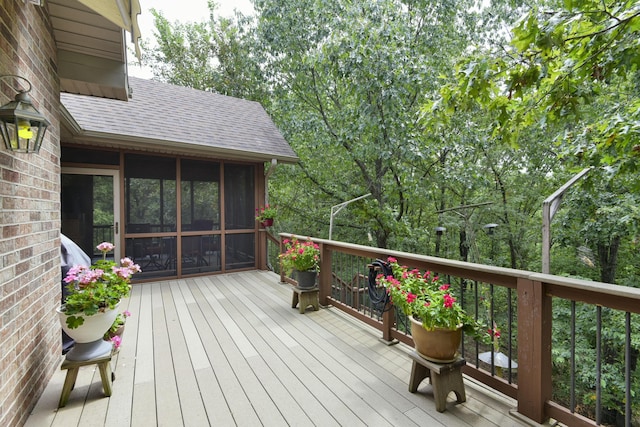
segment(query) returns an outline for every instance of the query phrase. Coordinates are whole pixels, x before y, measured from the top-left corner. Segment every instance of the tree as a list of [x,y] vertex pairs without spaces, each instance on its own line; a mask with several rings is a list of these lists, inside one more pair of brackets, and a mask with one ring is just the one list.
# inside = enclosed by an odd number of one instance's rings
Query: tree
[[322,203],[327,207],[369,192],[373,197],[364,202],[355,222],[363,224],[373,232],[378,247],[387,247],[393,235],[407,237],[410,221],[406,216],[413,201],[407,197],[418,184],[414,175],[413,157],[421,156],[418,130],[416,124],[422,97],[438,88],[433,76],[444,73],[466,44],[464,33],[458,31],[464,24],[466,3],[379,0],[367,2],[334,1],[330,2],[259,0],[254,4],[259,16],[258,26],[259,38],[271,56],[266,67],[270,79],[276,86],[278,102],[274,106],[274,117],[301,158],[298,184],[303,180],[311,185],[308,201],[300,204]]
[[[595,165],[608,164],[623,172],[637,170],[640,150],[637,140],[640,131],[638,91],[638,66],[640,62],[640,4],[636,1],[610,1],[582,0],[574,1],[541,3],[534,5],[512,29],[513,38],[510,44],[492,52],[479,48],[476,54],[464,58],[458,65],[458,82],[442,90],[442,100],[450,108],[467,108],[471,105],[479,105],[497,116],[494,136],[515,146],[519,146],[521,133],[533,125],[543,128],[552,122],[563,124],[553,139],[562,146],[562,153],[566,156],[580,155],[574,160]],[[596,117],[589,114],[589,106],[596,98],[600,100],[602,107]]]
[[574,248],[589,248],[580,254],[582,262],[598,268],[600,276],[591,278],[607,283],[616,283],[616,275],[620,251],[631,243],[632,247],[625,249],[633,251],[633,245],[628,236],[632,236],[636,240],[640,223],[640,201],[637,194],[629,191],[635,184],[633,177],[623,181],[619,175],[596,170],[589,176],[586,184],[572,192],[566,203],[568,208],[562,214],[559,221],[563,226],[558,233],[557,239],[560,246]]
[[216,2],[209,1],[210,16],[208,21],[184,24],[177,22],[172,24],[160,13],[152,9],[156,31],[157,47],[149,49],[143,57],[143,62],[152,67],[155,78],[174,84],[257,101],[267,108],[269,99],[267,86],[260,65],[263,60],[256,49],[253,28],[253,18],[238,13],[232,18],[216,17]]

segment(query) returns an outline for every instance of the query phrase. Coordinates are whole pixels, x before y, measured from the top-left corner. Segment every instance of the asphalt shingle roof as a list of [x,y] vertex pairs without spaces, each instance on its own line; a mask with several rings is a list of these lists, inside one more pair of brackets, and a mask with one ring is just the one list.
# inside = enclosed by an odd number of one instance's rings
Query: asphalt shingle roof
[[128,77],[133,97],[125,101],[66,93],[61,93],[61,102],[82,130],[79,136],[90,135],[94,138],[128,141],[131,148],[149,148],[156,144],[169,143],[188,154],[190,150],[217,152],[248,159],[269,161],[274,158],[284,162],[296,162],[298,158],[261,105],[256,102],[140,78]]

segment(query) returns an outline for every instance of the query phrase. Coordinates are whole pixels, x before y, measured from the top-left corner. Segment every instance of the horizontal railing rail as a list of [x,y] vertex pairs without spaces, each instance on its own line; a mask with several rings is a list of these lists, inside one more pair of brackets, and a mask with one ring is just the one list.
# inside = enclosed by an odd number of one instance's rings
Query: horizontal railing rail
[[[322,239],[311,239],[322,247],[319,281],[320,304],[333,306],[380,330],[383,339],[391,343],[398,341],[413,345],[403,314],[390,310],[382,312],[371,303],[368,294],[368,266],[376,259],[396,258],[399,263],[424,271],[430,270],[447,279],[456,290],[466,311],[489,324],[500,323],[502,331],[499,348],[507,353],[508,365],[500,366],[496,363],[494,347],[465,338],[461,350],[468,363],[463,372],[488,386],[517,400],[517,412],[539,423],[552,418],[568,425],[591,426],[603,423],[604,401],[612,400],[602,387],[605,376],[618,371],[623,378],[620,382],[619,412],[624,419],[622,425],[629,426],[636,422],[639,414],[633,415],[634,383],[632,378],[637,378],[638,351],[632,345],[640,340],[639,331],[632,329],[633,320],[640,317],[640,289],[589,281],[408,253]],[[576,342],[582,338],[578,334],[586,321],[595,332],[593,362],[593,372],[584,372],[585,366],[575,366],[578,359]],[[594,377],[593,390],[577,390],[578,375]],[[604,324],[618,336],[625,337],[618,347],[605,334]],[[488,363],[479,361],[482,352],[494,353]],[[558,328],[564,312],[569,329]],[[595,401],[594,410],[585,409],[584,401]],[[282,282],[296,283],[281,271]],[[292,237],[307,238],[281,232],[281,240]]]

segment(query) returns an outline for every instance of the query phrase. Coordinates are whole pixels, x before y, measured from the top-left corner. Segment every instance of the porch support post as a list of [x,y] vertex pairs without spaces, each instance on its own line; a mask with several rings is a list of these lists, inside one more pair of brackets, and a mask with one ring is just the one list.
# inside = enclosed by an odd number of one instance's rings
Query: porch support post
[[545,403],[551,399],[552,386],[551,381],[552,369],[551,356],[552,314],[552,298],[546,294],[544,283],[520,277],[517,282],[518,304],[518,362],[519,366],[518,375],[518,412],[538,423],[543,423],[549,418],[545,410]]

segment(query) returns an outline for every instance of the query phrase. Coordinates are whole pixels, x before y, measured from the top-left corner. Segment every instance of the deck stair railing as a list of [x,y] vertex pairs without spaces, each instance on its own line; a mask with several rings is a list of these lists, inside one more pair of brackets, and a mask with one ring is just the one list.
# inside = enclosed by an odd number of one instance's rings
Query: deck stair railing
[[[468,363],[463,372],[484,384],[517,400],[517,412],[540,424],[551,418],[570,426],[619,425],[630,427],[640,420],[640,388],[639,356],[640,331],[632,328],[640,323],[640,289],[519,270],[470,263],[321,239],[312,239],[321,246],[320,287],[320,304],[333,306],[380,330],[382,339],[413,344],[403,315],[392,310],[381,312],[372,305],[366,290],[368,267],[373,261],[393,256],[402,264],[425,271],[435,272],[452,284],[466,311],[490,326],[496,325],[500,330],[500,338],[495,347],[465,338],[461,349]],[[281,281],[293,281],[281,271]],[[295,236],[281,232],[280,240]],[[588,340],[587,345],[576,345],[581,340]],[[585,389],[585,378],[593,383]]]

